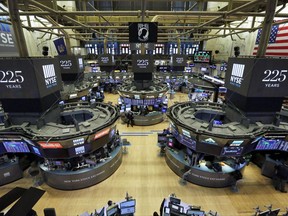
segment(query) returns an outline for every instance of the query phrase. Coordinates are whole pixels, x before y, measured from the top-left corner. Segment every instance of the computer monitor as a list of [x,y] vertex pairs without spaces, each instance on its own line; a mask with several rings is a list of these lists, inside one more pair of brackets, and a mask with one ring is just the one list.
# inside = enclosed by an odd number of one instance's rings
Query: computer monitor
[[107,210],[106,213],[107,216],[114,216],[117,212],[118,214],[118,206],[116,205],[112,207]]
[[184,209],[184,207],[177,204],[174,204],[170,202],[169,205],[169,206],[171,213],[174,212],[178,212],[183,213]]
[[172,212],[171,211],[170,216],[186,216],[186,214],[185,213],[177,212]]
[[133,207],[121,208],[120,210],[120,214],[123,215],[130,215],[135,213],[135,206],[131,206]]
[[175,197],[170,197],[170,203],[173,204],[180,204],[181,202],[181,200]]
[[187,209],[186,215],[189,216],[205,216],[205,212],[203,211],[190,209],[188,211]]
[[120,203],[120,209],[134,206],[136,205],[136,200],[134,199],[130,199],[132,200],[125,201]]

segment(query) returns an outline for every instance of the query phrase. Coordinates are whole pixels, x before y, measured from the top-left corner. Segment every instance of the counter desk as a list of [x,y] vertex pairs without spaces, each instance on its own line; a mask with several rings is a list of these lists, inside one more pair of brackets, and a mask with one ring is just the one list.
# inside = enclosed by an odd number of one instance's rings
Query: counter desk
[[170,197],[164,199],[161,205],[161,207],[160,211],[161,211],[160,215],[166,216],[170,216],[171,214],[176,215],[198,216],[206,216],[205,211],[201,210],[201,208],[202,207],[189,204],[188,204],[177,198],[172,198],[172,199],[177,202],[172,202]]
[[166,147],[166,157],[165,157],[167,165],[179,176],[182,177],[185,173],[185,180],[195,184],[207,187],[219,188],[223,187],[227,187],[235,184],[236,181],[234,176],[235,172],[243,172],[246,165],[246,162],[238,165],[237,168],[230,166],[231,162],[230,159],[225,160],[218,162],[221,166],[222,170],[220,171],[213,171],[215,170],[206,166],[207,162],[202,160],[198,166],[194,166],[190,167],[187,161],[184,160],[184,153],[181,151],[176,151]]
[[14,160],[10,160],[0,165],[0,185],[4,185],[10,183],[19,179],[23,177],[23,172],[20,166],[19,161],[18,159],[12,159]]
[[[146,115],[138,115],[134,113],[133,112],[134,121],[134,125],[139,126],[145,126],[154,125],[160,123],[164,120],[164,117],[162,112],[154,111],[152,112],[151,112]],[[127,119],[124,113],[122,113],[121,116],[122,121],[126,123],[127,123]]]
[[86,167],[74,171],[60,170],[49,170],[48,167],[43,164],[40,165],[40,169],[45,182],[50,186],[57,189],[67,190],[71,190],[85,188],[96,184],[104,180],[114,173],[118,168],[121,164],[122,160],[122,146],[117,146],[114,151],[110,153],[110,157],[95,166]]

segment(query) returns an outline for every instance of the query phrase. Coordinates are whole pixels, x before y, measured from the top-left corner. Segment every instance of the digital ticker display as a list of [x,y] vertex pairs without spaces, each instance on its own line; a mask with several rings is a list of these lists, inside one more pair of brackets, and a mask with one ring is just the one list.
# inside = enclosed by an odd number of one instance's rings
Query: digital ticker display
[[255,148],[255,150],[273,150],[288,151],[288,141],[283,140],[279,139],[267,139],[263,137],[258,142]]

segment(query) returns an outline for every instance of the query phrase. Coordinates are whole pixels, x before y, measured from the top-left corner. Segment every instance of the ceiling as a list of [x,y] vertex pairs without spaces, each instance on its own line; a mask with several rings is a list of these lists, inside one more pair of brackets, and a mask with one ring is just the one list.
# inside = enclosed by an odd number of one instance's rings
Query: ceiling
[[[245,22],[248,16],[257,17],[264,17],[266,8],[268,3],[275,0],[202,0],[187,1],[181,0],[176,1],[158,0],[111,0],[107,1],[93,0],[77,0],[71,1],[59,0],[18,0],[18,6],[21,11],[20,15],[41,17],[47,19],[53,25],[43,25],[43,27],[36,27],[31,24],[21,26],[29,30],[35,30],[60,35],[65,34],[66,29],[72,29],[74,33],[69,33],[69,36],[84,41],[92,40],[92,33],[97,36],[93,40],[102,39],[125,42],[129,42],[128,22],[158,22],[158,42],[164,42],[176,40],[189,41],[200,41],[207,40],[218,37],[223,37],[234,34],[238,34],[243,32],[256,30],[260,26],[240,27],[241,21]],[[9,16],[10,13],[0,8],[0,16]],[[282,17],[287,18],[288,14],[283,14],[280,9],[276,14],[277,17]],[[5,6],[10,2],[16,3],[17,1],[13,0],[0,0]],[[278,0],[278,6],[286,6],[286,0]],[[208,11],[210,3],[214,3],[214,9]],[[237,25],[229,25],[235,21],[239,21]],[[218,30],[216,33],[210,34],[213,29]],[[64,5],[70,5],[72,1],[73,8]],[[53,29],[59,29],[57,34]],[[224,29],[227,31],[219,31]]]

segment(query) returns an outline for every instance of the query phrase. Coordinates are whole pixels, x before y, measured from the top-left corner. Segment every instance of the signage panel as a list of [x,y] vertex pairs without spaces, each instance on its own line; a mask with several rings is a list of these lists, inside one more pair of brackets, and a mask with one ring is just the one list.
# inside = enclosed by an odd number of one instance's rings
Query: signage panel
[[248,95],[251,97],[282,97],[287,96],[288,88],[288,59],[276,59],[255,59],[254,64],[252,76],[250,83],[250,86]]
[[98,62],[99,66],[113,66],[115,64],[114,60],[114,56],[113,56],[109,54],[101,54],[103,55],[99,55],[98,58]]
[[183,55],[175,55],[171,56],[171,58],[172,66],[181,66],[185,67],[187,62],[187,56]]
[[198,51],[194,53],[193,58],[193,62],[196,63],[210,63],[211,59],[212,53],[211,51]]
[[47,58],[40,59],[36,58],[37,59],[33,59],[34,71],[34,72],[36,76],[36,80],[38,87],[38,91],[40,95],[40,99],[46,96],[62,89],[62,83],[60,71],[59,63],[57,59]]
[[154,50],[154,44],[152,43],[144,43],[144,45],[143,43],[141,44],[142,43],[131,43],[130,45],[130,49],[133,50],[141,50],[141,45],[143,44],[146,50]]
[[132,71],[135,73],[152,73],[153,71],[154,66],[153,63],[153,57],[150,55],[132,55]]
[[246,96],[248,95],[249,87],[253,69],[254,59],[242,58],[229,58],[228,63],[227,69],[225,77],[225,87],[230,90],[236,92],[241,95]]
[[247,58],[229,58],[228,65],[225,78],[225,85],[228,89],[237,93],[243,96],[250,97],[282,97],[287,96],[288,88],[288,59],[264,58],[259,59]]
[[51,142],[41,141],[37,143],[44,149],[57,149],[61,148],[59,149],[63,148],[61,144],[58,142]]
[[14,31],[11,25],[3,23],[0,23],[0,48],[1,52],[0,53],[0,57],[2,56],[4,57],[19,56],[19,55],[15,40]]
[[94,140],[98,139],[108,134],[109,134],[110,130],[110,128],[107,128],[99,132],[97,132],[94,136]]
[[132,43],[156,43],[157,41],[158,22],[135,22],[131,23],[130,21],[129,26],[129,42]]
[[37,59],[39,58],[32,59],[27,59],[17,58],[13,59],[0,59],[0,99],[15,99],[36,98],[40,98],[44,97],[61,89],[61,81],[58,64],[54,59],[49,58]]

